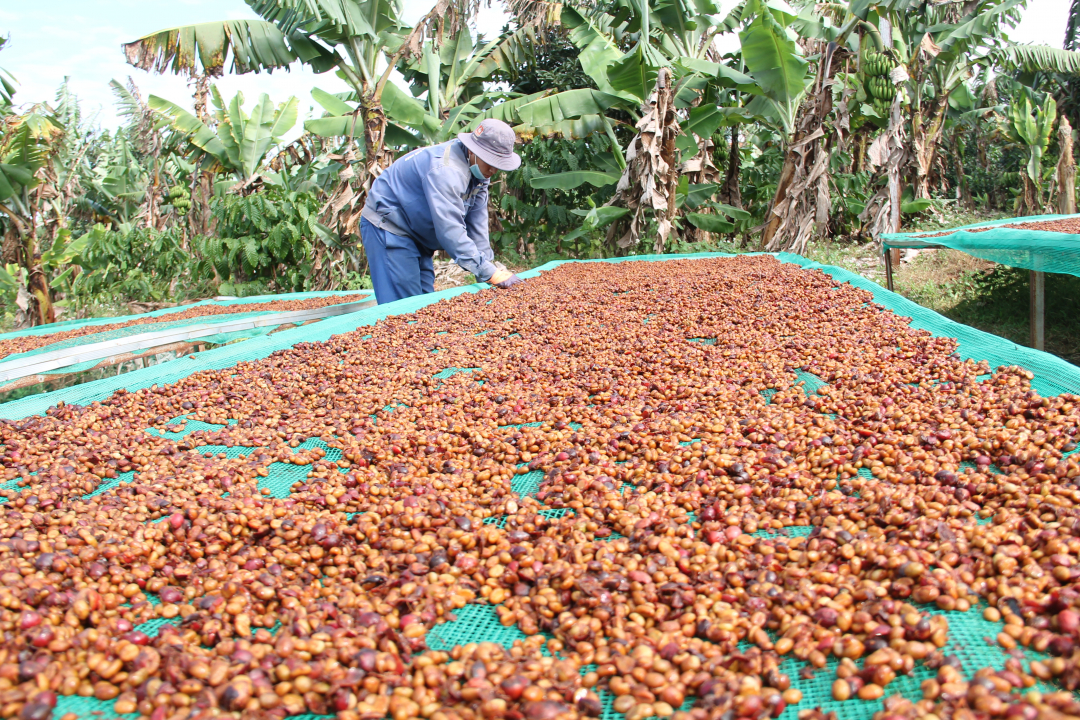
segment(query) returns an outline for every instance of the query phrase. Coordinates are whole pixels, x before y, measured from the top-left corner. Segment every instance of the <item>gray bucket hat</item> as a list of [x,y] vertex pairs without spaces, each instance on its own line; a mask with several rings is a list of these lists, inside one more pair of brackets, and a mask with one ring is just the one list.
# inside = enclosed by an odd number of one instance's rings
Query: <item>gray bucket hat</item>
[[500,170],[509,171],[517,169],[521,164],[521,158],[513,150],[516,135],[510,125],[500,120],[492,118],[484,119],[472,132],[464,132],[459,134],[459,140],[470,150],[488,164]]

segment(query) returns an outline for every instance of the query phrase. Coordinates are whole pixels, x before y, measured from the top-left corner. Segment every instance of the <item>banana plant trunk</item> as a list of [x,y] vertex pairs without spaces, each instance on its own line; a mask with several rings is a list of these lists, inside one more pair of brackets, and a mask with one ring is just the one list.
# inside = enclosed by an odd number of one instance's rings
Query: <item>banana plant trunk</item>
[[767,251],[805,252],[813,235],[824,231],[831,209],[831,199],[829,185],[829,152],[827,147],[825,121],[832,112],[833,104],[832,79],[842,63],[835,62],[844,51],[834,43],[828,43],[821,55],[817,78],[812,93],[804,102],[800,108],[794,134],[786,148],[783,166],[763,231],[761,243]]
[[1021,178],[1023,183],[1019,215],[1022,216],[1027,216],[1040,214],[1041,194],[1035,184],[1025,173],[1021,173]]
[[30,325],[39,325],[55,322],[56,318],[51,289],[37,247],[37,238],[39,230],[39,221],[44,219],[38,210],[44,185],[31,195],[30,201],[23,210],[17,210],[15,205],[9,207],[0,203],[0,213],[7,217],[8,228],[3,245],[4,262],[11,262],[27,270],[27,285],[25,291],[28,297],[28,305],[24,311]]
[[963,160],[963,142],[960,136],[961,129],[959,125],[954,129],[952,139],[951,148],[951,152],[955,169],[957,174],[957,180],[958,198],[963,208],[970,211],[974,209],[974,204],[969,185],[964,171]]
[[[695,134],[698,144],[698,152],[691,158],[680,164],[677,169],[677,177],[685,176],[690,185],[701,184],[718,184],[720,179],[719,171],[712,159],[715,145],[711,137],[701,138]],[[680,234],[687,242],[697,242],[706,238],[705,231],[698,228],[687,222],[683,224]],[[673,203],[670,207],[670,212],[674,213],[675,209]],[[674,192],[669,199],[669,204],[675,196]]]
[[381,98],[376,98],[374,92],[361,100],[360,109],[364,125],[364,134],[363,139],[365,151],[366,176],[362,181],[365,192],[370,189],[370,183],[388,167],[393,162],[393,153],[385,147],[384,142],[388,120],[381,104]]
[[946,117],[947,100],[936,100],[930,109],[928,118],[921,108],[912,115],[912,156],[915,162],[916,187],[915,196],[920,199],[930,199],[930,181],[937,148],[942,136]]
[[32,220],[26,223],[19,223],[24,232],[18,243],[16,263],[27,269],[27,290],[31,299],[27,312],[31,325],[41,325],[55,322],[56,318],[51,289],[36,246],[37,226]]
[[762,238],[762,244],[767,249],[776,244],[775,239],[781,226],[791,222],[789,218],[779,213],[777,209],[783,206],[787,200],[788,192],[796,174],[797,166],[801,164],[794,153],[806,143],[801,132],[797,132],[794,138],[788,144],[781,173],[778,179],[776,194],[770,207],[767,223],[764,228]]
[[[344,166],[338,175],[337,185],[331,193],[323,209],[323,221],[335,230],[340,237],[347,238],[358,234],[362,210],[372,183],[394,160],[393,152],[385,147],[384,141],[388,120],[381,103],[381,84],[372,88],[362,88],[360,103],[354,112],[355,123],[360,126],[359,141],[363,147],[362,158],[357,157],[360,148],[352,140],[341,154],[334,157]],[[316,284],[330,282],[327,272],[334,261],[327,254],[324,258],[317,249],[313,272],[319,277]],[[354,242],[357,249],[362,247],[359,242]]]
[[[203,236],[211,234],[214,228],[214,221],[210,207],[210,200],[213,195],[213,174],[206,169],[192,176],[189,191],[191,206],[188,216],[189,229],[192,235]],[[186,234],[182,241],[182,249],[188,249],[188,239]]]
[[35,299],[37,320],[35,324],[42,325],[52,323],[56,321],[55,309],[53,303],[51,290],[48,283],[45,272],[41,265],[39,260],[35,259],[28,272],[28,289]]
[[897,94],[893,99],[889,114],[889,124],[886,130],[875,138],[867,152],[866,163],[876,171],[872,184],[876,184],[879,179],[887,180],[869,200],[859,218],[862,223],[860,234],[867,233],[877,242],[883,233],[898,232],[900,228],[901,181],[904,168],[908,167],[911,161],[903,114],[901,110],[901,95]]
[[652,250],[658,254],[663,253],[676,209],[676,191],[679,178],[676,157],[675,139],[680,131],[674,101],[674,89],[670,70],[661,67],[653,93],[642,107],[642,117],[636,126],[638,133],[631,142],[626,153],[626,167],[607,206],[624,207],[631,211],[627,217],[610,225],[608,230],[607,241],[619,250],[625,250],[638,243],[652,220],[656,225],[656,235]]
[[741,165],[741,160],[738,125],[733,125],[731,129],[731,141],[724,183],[721,189],[721,202],[742,210],[741,190],[739,184]]
[[1066,116],[1062,114],[1059,121],[1058,134],[1058,142],[1060,150],[1060,155],[1057,167],[1058,193],[1057,202],[1057,209],[1060,214],[1076,214],[1076,168],[1073,151],[1073,145],[1072,128]]

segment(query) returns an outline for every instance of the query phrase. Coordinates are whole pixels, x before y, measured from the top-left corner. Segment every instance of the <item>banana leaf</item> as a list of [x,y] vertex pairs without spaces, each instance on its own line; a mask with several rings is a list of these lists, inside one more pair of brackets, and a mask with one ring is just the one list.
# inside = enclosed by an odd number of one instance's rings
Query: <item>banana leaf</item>
[[[141,69],[160,73],[168,71],[177,74],[196,74],[201,64],[202,72],[219,75],[231,53],[232,61],[231,72],[239,74],[288,66],[298,58],[286,42],[285,35],[274,23],[263,20],[229,20],[196,24],[171,28],[152,33],[122,46],[128,62]],[[313,48],[305,47],[305,54],[311,54]]]
[[617,183],[620,177],[619,173],[608,173],[593,171],[571,171],[561,173],[537,176],[532,178],[530,182],[531,186],[536,189],[550,189],[571,190],[588,183],[596,187],[603,187]]
[[734,224],[717,215],[709,215],[697,213],[689,213],[685,216],[692,225],[707,232],[721,234],[733,232],[735,228]]
[[35,168],[14,164],[0,163],[0,201],[5,200],[19,193],[22,188],[33,187],[36,183],[34,175]]
[[631,211],[627,208],[608,206],[602,206],[590,210],[586,216],[583,225],[589,229],[598,229],[606,226],[626,215]]
[[188,136],[188,141],[210,155],[220,160],[227,157],[226,147],[216,133],[190,112],[172,102],[151,94],[147,101],[148,106],[153,110],[162,114],[170,119],[175,129]]
[[795,43],[788,36],[784,29],[768,11],[758,16],[740,36],[743,57],[747,67],[764,95],[778,104],[791,104],[803,95],[809,63],[800,56]]
[[607,109],[624,103],[620,97],[592,89],[574,89],[546,97],[524,104],[517,109],[518,115],[524,125],[535,127],[554,126],[563,121],[591,115],[602,115]]

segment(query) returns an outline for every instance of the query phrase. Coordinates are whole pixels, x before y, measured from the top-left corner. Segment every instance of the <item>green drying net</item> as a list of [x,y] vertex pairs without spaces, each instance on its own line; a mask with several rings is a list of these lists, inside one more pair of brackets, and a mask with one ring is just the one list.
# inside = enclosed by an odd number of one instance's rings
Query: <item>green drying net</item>
[[970,225],[945,231],[887,234],[882,236],[884,249],[899,248],[909,249],[914,248],[945,247],[961,251],[972,256],[1008,266],[1043,272],[1070,274],[1080,277],[1080,235],[1042,230],[1003,227],[1007,225],[1076,218],[1080,215],[1043,215],[1008,219]]

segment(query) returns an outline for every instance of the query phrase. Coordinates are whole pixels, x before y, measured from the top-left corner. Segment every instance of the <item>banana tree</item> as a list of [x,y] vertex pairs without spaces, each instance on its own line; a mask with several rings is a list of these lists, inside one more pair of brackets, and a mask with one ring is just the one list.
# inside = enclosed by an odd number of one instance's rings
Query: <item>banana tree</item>
[[[571,173],[533,178],[533,186],[569,189],[588,182],[597,186],[619,183],[615,201],[633,209],[633,216],[611,212],[593,216],[598,223],[614,223],[608,233],[611,250],[628,249],[653,225],[640,213],[653,210],[662,245],[679,211],[676,170],[693,174],[696,184],[718,189],[718,176],[710,169],[714,147],[712,137],[718,128],[727,123],[731,114],[716,106],[717,89],[726,88],[761,94],[764,90],[755,77],[725,64],[713,44],[716,37],[750,23],[759,5],[747,13],[745,3],[725,17],[711,0],[692,3],[619,0],[594,7],[567,3],[561,7],[561,22],[580,51],[578,61],[597,89],[577,89],[541,98],[516,109],[520,132],[528,134],[531,127],[543,134],[556,127],[571,128],[576,137],[603,131],[618,145],[613,129],[613,113],[629,115],[637,126],[637,135],[632,141],[627,159],[618,158],[622,173]],[[654,199],[639,188],[662,188]],[[666,106],[661,113],[653,104],[653,99]]]
[[837,51],[835,43],[822,46],[818,64],[819,70],[810,111],[803,114],[801,122],[797,122],[799,110],[807,91],[809,64],[784,24],[785,14],[763,6],[749,26],[740,33],[743,60],[761,89],[761,94],[747,106],[747,112],[774,117],[785,143],[785,157],[774,198],[768,209],[761,242],[768,250],[787,249],[800,250],[814,224],[809,219],[805,206],[814,205],[813,219],[820,222],[823,214],[819,202],[806,202],[807,191],[813,191],[814,201],[821,197],[819,186],[828,181],[825,172],[827,161],[820,140],[823,136],[822,123],[832,108],[832,93],[829,86],[833,72],[833,61]]
[[118,227],[132,227],[135,219],[146,196],[148,181],[148,173],[136,151],[126,130],[118,129],[99,150],[94,168],[83,183],[79,209],[83,219],[95,222],[107,222]]
[[[403,61],[398,65],[411,89],[411,94],[390,83],[383,90],[382,100],[389,119],[386,128],[386,145],[406,149],[424,144],[443,142],[463,130],[473,127],[486,117],[513,118],[518,108],[549,93],[543,92],[528,96],[497,92],[485,92],[484,82],[497,72],[503,77],[512,76],[520,64],[527,62],[535,33],[528,28],[505,34],[489,42],[478,41],[474,46],[468,27],[463,27],[456,34],[425,41],[420,55],[410,61]],[[364,132],[359,122],[360,100],[355,93],[333,94],[315,88],[311,94],[326,112],[325,116],[305,122],[305,129],[321,138],[358,137]]]
[[[547,94],[543,92],[528,96],[497,92],[484,92],[484,82],[495,73],[512,76],[519,64],[527,61],[534,32],[528,29],[504,34],[489,42],[473,42],[467,26],[452,35],[448,32],[437,39],[425,41],[419,55],[411,60],[402,60],[399,65],[412,90],[411,94],[391,82],[383,88],[382,103],[387,115],[384,137],[386,148],[403,149],[443,142],[474,126],[487,116],[512,121],[518,108]],[[311,97],[325,109],[325,116],[305,121],[305,129],[317,137],[353,140],[364,133],[362,100],[354,93],[331,94],[315,87]],[[350,182],[354,176],[353,162],[364,157],[365,148],[347,144],[339,156],[344,166],[341,183],[331,191],[327,204],[326,221],[346,233],[356,233],[365,195]]]
[[1058,133],[1059,158],[1056,168],[1056,177],[1058,197],[1057,202],[1058,213],[1067,215],[1076,213],[1076,170],[1073,146],[1073,131],[1066,115],[1061,115],[1059,120]]
[[1047,97],[1042,106],[1034,108],[1034,115],[1030,97],[1025,92],[1021,103],[1018,98],[1011,103],[1006,112],[1005,134],[1012,141],[1022,146],[1027,154],[1027,162],[1021,173],[1023,189],[1020,199],[1020,215],[1032,215],[1041,214],[1043,205],[1042,192],[1043,173],[1042,161],[1050,143],[1050,139],[1057,114],[1056,101],[1051,97]]
[[991,69],[999,74],[1018,73],[1028,76],[1049,72],[1071,74],[1080,73],[1080,53],[1036,45],[1018,45],[1008,40],[1007,31],[1020,18],[1028,0],[977,0],[958,6],[914,0],[851,0],[849,11],[872,26],[876,25],[888,30],[881,33],[886,57],[893,69],[889,76],[899,112],[891,112],[888,128],[871,149],[888,181],[868,203],[862,217],[874,238],[882,233],[899,231],[903,178],[911,178],[915,200],[930,200],[930,180],[948,119],[950,99],[973,78]]
[[433,30],[452,35],[462,26],[472,5],[466,0],[437,0],[429,13],[412,29],[401,20],[403,0],[245,0],[263,20],[228,21],[178,27],[156,32],[124,45],[128,62],[143,69],[178,73],[220,75],[231,56],[233,73],[271,71],[301,61],[319,73],[334,70],[351,88],[359,104],[354,125],[361,129],[363,165],[359,178],[351,167],[348,179],[355,180],[362,195],[372,180],[393,158],[384,145],[388,116],[383,106],[383,95],[391,85],[388,81],[399,60],[420,55],[424,41]]
[[113,79],[110,83],[118,106],[118,114],[126,119],[126,123],[114,135],[94,170],[93,181],[87,189],[93,192],[103,206],[111,209],[109,216],[118,226],[133,227],[138,220],[153,230],[163,230],[168,218],[162,211],[162,195],[167,174],[166,165],[174,164],[175,154],[182,142],[180,134],[169,132],[171,121],[150,109],[130,77],[126,86]]
[[929,198],[929,177],[945,124],[949,97],[963,84],[976,75],[979,67],[1026,73],[1049,71],[1075,74],[1080,72],[1080,53],[1037,45],[1020,45],[1010,42],[1006,34],[1007,28],[1018,20],[1028,0],[980,0],[965,4],[959,18],[954,9],[933,3],[911,5],[907,0],[894,0],[877,6],[878,19],[885,18],[894,29],[890,51],[904,68],[900,81],[910,104],[910,149],[914,170],[916,198]]
[[210,91],[215,109],[212,127],[175,103],[153,95],[148,98],[148,107],[169,119],[174,130],[186,137],[190,146],[190,158],[208,168],[228,173],[237,190],[249,188],[256,180],[261,165],[267,154],[296,123],[298,102],[293,96],[276,107],[267,95],[263,93],[249,116],[245,111],[243,93],[238,93],[226,104],[215,85]]
[[[25,310],[32,324],[43,324],[55,321],[52,271],[65,261],[64,248],[70,236],[65,227],[66,218],[59,204],[52,201],[64,195],[57,176],[56,162],[63,148],[64,129],[49,107],[38,104],[21,114],[8,114],[0,125],[0,223],[4,232],[2,261],[24,268],[28,292],[24,294],[28,305]],[[52,264],[47,263],[46,256],[57,261]]]
[[452,36],[447,34],[425,41],[421,55],[399,64],[404,78],[409,83],[414,98],[425,94],[428,114],[438,119],[450,121],[452,125],[461,123],[460,117],[468,117],[496,103],[499,93],[485,93],[484,83],[497,73],[501,78],[513,78],[521,67],[531,62],[536,33],[532,28],[523,28],[513,32],[506,32],[487,43],[480,37],[475,44],[467,26]]
[[[822,24],[809,13],[797,16],[784,6],[753,0],[742,3],[726,16],[721,16],[713,3],[648,3],[643,0],[623,0],[615,3],[614,18],[593,13],[586,17],[570,14],[575,40],[583,45],[582,63],[601,89],[643,101],[643,92],[661,66],[673,69],[674,107],[680,111],[682,133],[675,141],[682,157],[681,170],[692,173],[700,186],[704,178],[720,179],[708,170],[714,146],[712,136],[721,127],[757,119],[776,125],[786,138],[793,134],[796,113],[807,90],[808,64],[792,37]],[[722,62],[712,40],[721,34],[740,29],[741,48],[738,69]],[[792,162],[777,194],[781,202],[795,176]],[[617,41],[637,37],[637,43],[622,53]],[[733,157],[738,157],[738,135],[732,131]],[[619,186],[633,186],[638,181],[624,175]],[[749,94],[754,98],[742,107],[741,94]],[[725,97],[733,106],[718,107]],[[662,169],[666,164],[658,161],[651,166]],[[727,192],[724,199],[731,200],[734,194]],[[641,132],[635,143],[645,139]],[[642,116],[649,114],[643,104]]]

